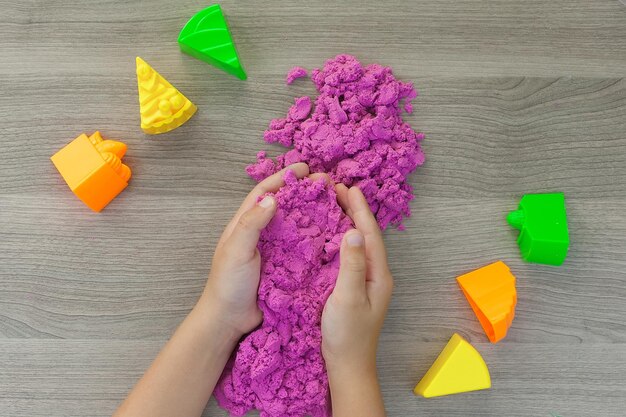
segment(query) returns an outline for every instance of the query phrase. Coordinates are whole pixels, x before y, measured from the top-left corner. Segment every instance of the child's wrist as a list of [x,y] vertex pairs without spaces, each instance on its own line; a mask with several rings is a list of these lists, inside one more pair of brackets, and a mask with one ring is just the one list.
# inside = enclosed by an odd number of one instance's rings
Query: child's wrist
[[329,366],[327,363],[327,372],[332,395],[341,395],[339,391],[346,389],[352,390],[356,387],[362,387],[378,385],[378,376],[375,361],[364,361],[360,364],[353,362],[334,363]]
[[323,337],[322,342],[322,352],[327,368],[331,368],[341,370],[345,368],[355,371],[359,370],[362,371],[366,370],[370,372],[376,370],[376,345],[365,340],[360,346],[339,346],[331,342],[327,342]]
[[327,372],[329,374],[329,378],[334,377],[343,379],[348,378],[366,378],[377,377],[376,361],[375,357],[357,358],[359,357],[351,356],[353,357],[339,358],[331,358],[327,359],[325,357]]
[[202,326],[208,331],[219,336],[224,342],[231,343],[236,343],[242,336],[241,332],[234,326],[225,319],[225,315],[218,303],[208,299],[206,294],[203,294],[190,315],[195,315],[202,322]]

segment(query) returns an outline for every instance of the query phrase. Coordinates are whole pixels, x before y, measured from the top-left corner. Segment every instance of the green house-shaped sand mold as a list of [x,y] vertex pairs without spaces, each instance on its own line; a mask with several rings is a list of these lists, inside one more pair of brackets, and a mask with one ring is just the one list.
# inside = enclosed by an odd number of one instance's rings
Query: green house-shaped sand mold
[[562,264],[566,258],[569,245],[569,238],[564,195],[560,193],[553,193],[549,194],[530,194],[524,195],[520,202],[518,210],[509,213],[507,221],[511,226],[520,230],[517,242],[520,248],[522,257],[525,261],[558,266]]

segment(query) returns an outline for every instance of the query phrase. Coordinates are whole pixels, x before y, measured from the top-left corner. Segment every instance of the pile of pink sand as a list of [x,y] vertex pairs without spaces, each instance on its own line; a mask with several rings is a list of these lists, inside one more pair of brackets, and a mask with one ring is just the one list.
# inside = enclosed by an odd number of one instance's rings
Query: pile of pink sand
[[272,160],[262,151],[257,156],[257,162],[247,168],[248,175],[259,181],[294,162],[307,162],[313,172],[327,172],[335,182],[342,182],[348,186],[358,185],[364,193],[383,230],[390,224],[400,225],[403,218],[410,215],[409,201],[413,199],[411,186],[407,182],[407,176],[425,161],[419,143],[424,134],[416,133],[402,118],[402,108],[410,113],[412,109],[411,100],[418,96],[412,84],[395,80],[391,68],[373,64],[364,67],[353,56],[340,55],[326,62],[323,69],[313,69],[311,77],[319,93],[314,105],[309,97],[298,97],[285,118],[272,120],[264,136],[266,142],[279,144],[294,148]]
[[[326,417],[331,415],[327,375],[321,353],[321,316],[324,305],[334,286],[339,269],[339,248],[343,233],[351,227],[351,222],[338,205],[334,189],[321,181],[297,180],[293,173],[287,173],[285,187],[276,193],[278,208],[276,215],[261,235],[259,246],[262,262],[258,304],[264,315],[261,326],[243,339],[220,379],[214,393],[219,405],[238,417],[253,409],[259,409],[261,417]],[[264,136],[266,141],[294,148],[272,160],[260,151],[256,163],[246,169],[255,180],[260,180],[295,162],[307,162],[313,172],[327,172],[335,182],[359,186],[364,193],[382,229],[392,224],[401,226],[402,219],[410,215],[409,202],[414,196],[406,178],[425,158],[418,142],[424,137],[402,120],[402,109],[412,111],[410,102],[417,94],[410,83],[403,83],[395,79],[390,68],[374,64],[364,67],[352,56],[340,55],[325,64],[324,68],[312,70],[312,78],[319,92],[314,109],[310,97],[297,98],[285,118],[273,120]],[[289,81],[303,76],[303,68],[290,72]]]

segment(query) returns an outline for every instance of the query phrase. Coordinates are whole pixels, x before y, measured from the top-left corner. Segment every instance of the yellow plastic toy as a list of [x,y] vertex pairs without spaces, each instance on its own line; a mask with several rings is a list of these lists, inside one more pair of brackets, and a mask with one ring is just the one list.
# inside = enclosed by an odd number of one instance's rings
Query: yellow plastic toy
[[144,132],[150,134],[158,134],[168,132],[180,126],[190,119],[196,113],[197,107],[140,57],[136,57],[136,63],[141,119],[141,127]]
[[455,333],[452,337],[426,374],[414,389],[414,394],[428,398],[491,388],[491,381],[488,369],[483,359],[476,349],[459,335]]
[[517,299],[515,284],[515,277],[510,271],[509,267],[503,261],[499,261],[458,277],[457,281],[490,341],[494,344],[505,337],[514,318]]
[[98,131],[89,137],[83,133],[51,157],[53,163],[75,195],[94,211],[99,212],[126,187],[131,176],[131,169],[120,161],[128,149],[124,143],[111,140],[104,140]]

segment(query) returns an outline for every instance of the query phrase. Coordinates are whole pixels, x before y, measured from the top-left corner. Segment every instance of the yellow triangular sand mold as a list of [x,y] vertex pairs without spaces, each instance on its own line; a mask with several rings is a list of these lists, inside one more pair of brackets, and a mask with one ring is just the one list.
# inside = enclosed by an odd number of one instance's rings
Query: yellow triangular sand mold
[[197,107],[140,57],[136,57],[136,63],[141,119],[141,127],[144,132],[150,134],[156,134],[168,132],[180,126],[190,119],[196,111]]
[[414,389],[414,393],[428,398],[471,391],[487,389],[492,386],[488,369],[483,359],[474,347],[457,334],[454,334],[426,374]]

